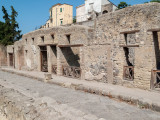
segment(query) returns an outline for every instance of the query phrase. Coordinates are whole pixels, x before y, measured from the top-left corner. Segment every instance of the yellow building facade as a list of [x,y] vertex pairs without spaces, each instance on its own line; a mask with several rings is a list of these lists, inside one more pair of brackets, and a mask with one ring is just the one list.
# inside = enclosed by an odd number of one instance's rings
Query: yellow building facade
[[45,26],[44,26],[45,28],[57,26],[69,24],[72,24],[73,22],[73,6],[68,4],[61,4],[59,3],[51,7],[49,11],[50,13],[50,17]]

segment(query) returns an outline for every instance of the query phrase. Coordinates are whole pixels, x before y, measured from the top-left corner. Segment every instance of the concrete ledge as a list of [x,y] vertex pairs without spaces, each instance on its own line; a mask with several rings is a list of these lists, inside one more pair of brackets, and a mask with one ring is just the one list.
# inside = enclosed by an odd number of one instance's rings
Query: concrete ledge
[[[51,80],[47,81],[47,83],[58,85],[64,87],[82,91],[90,93],[109,97],[109,98],[120,101],[125,102],[132,105],[136,106],[142,109],[150,109],[154,111],[160,112],[160,93],[158,93],[151,91],[139,90],[141,89],[125,88],[127,87],[113,85],[105,84],[105,88],[103,85],[102,87],[100,86],[104,83],[98,83],[97,81],[96,85],[91,84],[94,82],[90,81],[88,85],[87,82],[89,81],[79,80],[69,80],[71,78],[66,78],[64,79],[68,79],[66,81],[62,80],[64,77],[60,76],[56,76]],[[34,79],[44,82],[44,78],[31,75],[14,71],[1,68],[2,71],[11,73]],[[151,95],[153,96],[150,96]]]

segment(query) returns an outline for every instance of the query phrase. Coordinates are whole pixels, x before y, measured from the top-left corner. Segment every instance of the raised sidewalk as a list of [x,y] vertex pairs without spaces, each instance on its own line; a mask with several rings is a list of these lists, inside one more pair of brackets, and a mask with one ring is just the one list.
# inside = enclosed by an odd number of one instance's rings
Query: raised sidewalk
[[[48,81],[48,83],[59,85],[65,87],[83,91],[85,92],[89,92],[89,93],[101,95],[110,97],[112,99],[123,101],[136,106],[142,108],[150,109],[155,111],[160,112],[160,92],[151,91],[143,90],[136,88],[129,88],[122,86],[109,84],[92,81],[80,80],[76,79],[68,78],[61,76],[52,75],[52,80]],[[40,81],[44,81],[44,73],[42,72],[30,71],[26,71],[18,70],[11,68],[1,68],[2,71],[8,72],[19,75],[31,78],[36,79]]]

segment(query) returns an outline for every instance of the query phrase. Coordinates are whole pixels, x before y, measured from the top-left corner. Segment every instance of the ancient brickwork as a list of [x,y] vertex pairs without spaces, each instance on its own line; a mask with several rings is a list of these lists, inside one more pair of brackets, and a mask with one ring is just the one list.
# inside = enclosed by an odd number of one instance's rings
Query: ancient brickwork
[[[81,70],[81,79],[94,80],[106,83],[119,84],[131,87],[137,87],[145,89],[150,89],[151,75],[151,69],[158,69],[158,64],[160,60],[159,49],[160,29],[159,14],[160,16],[160,4],[156,3],[148,3],[150,4],[145,4],[128,7],[114,12],[105,14],[98,17],[94,22],[94,29],[86,26],[80,25],[63,26],[45,29],[37,30],[24,35],[21,41],[14,43],[15,59],[15,68],[19,69],[43,71],[53,73],[53,68],[56,69],[57,75],[63,75],[63,66],[75,67],[79,67]],[[126,70],[130,71],[127,73],[131,76],[127,76]]]

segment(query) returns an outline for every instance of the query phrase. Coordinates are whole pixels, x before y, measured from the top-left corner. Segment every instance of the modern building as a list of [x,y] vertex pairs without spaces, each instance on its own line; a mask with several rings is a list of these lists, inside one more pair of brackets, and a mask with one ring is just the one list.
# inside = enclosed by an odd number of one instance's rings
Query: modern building
[[49,11],[50,15],[49,19],[43,27],[43,28],[47,28],[57,26],[69,24],[72,24],[73,22],[73,6],[68,4],[62,4],[58,3],[58,4],[52,6]]
[[108,0],[85,0],[85,4],[81,5],[77,7],[76,8],[76,12],[77,18],[76,16],[77,22],[81,22],[86,21],[92,19],[92,17],[91,17],[93,12],[94,12],[98,15],[100,14],[104,14],[106,13],[115,11],[117,7],[113,3]]

